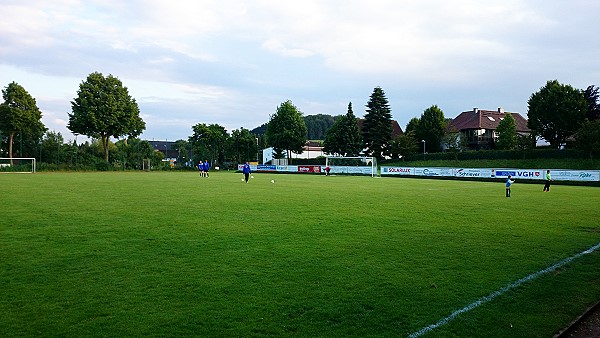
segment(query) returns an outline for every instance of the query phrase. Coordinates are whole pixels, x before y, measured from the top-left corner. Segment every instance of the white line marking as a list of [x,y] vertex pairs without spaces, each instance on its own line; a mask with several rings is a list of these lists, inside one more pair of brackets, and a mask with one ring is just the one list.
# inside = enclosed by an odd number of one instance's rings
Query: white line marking
[[415,338],[420,336],[446,324],[460,315],[488,302],[501,295],[513,288],[517,287],[526,282],[536,278],[543,274],[552,272],[566,264],[586,254],[592,253],[600,248],[600,242],[587,250],[565,259],[551,266],[537,272],[533,273],[486,296],[481,298],[465,307],[454,312],[450,315],[442,319],[436,323],[425,327],[420,330],[409,335],[408,338]]

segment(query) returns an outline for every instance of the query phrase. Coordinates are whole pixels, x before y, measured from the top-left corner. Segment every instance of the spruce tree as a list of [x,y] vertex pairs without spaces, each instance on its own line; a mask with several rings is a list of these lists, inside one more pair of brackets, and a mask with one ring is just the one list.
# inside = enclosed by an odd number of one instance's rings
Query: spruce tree
[[370,99],[366,106],[367,108],[362,131],[365,153],[367,155],[375,157],[379,160],[391,155],[390,144],[392,140],[392,122],[391,111],[385,94],[381,87],[376,87],[370,97]]

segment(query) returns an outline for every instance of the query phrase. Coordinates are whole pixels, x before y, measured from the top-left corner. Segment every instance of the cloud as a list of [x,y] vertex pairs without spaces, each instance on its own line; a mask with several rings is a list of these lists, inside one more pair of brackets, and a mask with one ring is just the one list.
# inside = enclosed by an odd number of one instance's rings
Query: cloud
[[184,123],[221,123],[228,126],[253,128],[265,122],[281,102],[290,99],[306,114],[344,114],[348,101],[353,101],[357,116],[375,85],[384,87],[397,118],[406,121],[433,104],[438,104],[449,116],[474,106],[494,109],[500,105],[511,111],[526,111],[526,99],[550,78],[584,89],[600,77],[600,70],[593,67],[600,56],[600,48],[595,43],[600,26],[595,16],[600,12],[600,2],[589,0],[562,1],[476,0],[441,1],[351,0],[311,0],[297,1],[257,0],[146,1],[90,0],[23,1],[5,0],[0,5],[0,12],[7,13],[0,22],[0,86],[15,81],[25,86],[49,115],[64,121],[79,83],[95,70],[119,77],[137,100],[148,121],[148,132],[188,134],[189,127],[181,129]]

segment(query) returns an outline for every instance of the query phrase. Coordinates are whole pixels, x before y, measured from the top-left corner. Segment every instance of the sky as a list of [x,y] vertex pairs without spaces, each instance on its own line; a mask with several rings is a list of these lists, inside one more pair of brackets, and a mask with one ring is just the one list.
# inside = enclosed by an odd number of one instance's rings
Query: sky
[[67,128],[71,104],[81,84],[91,72],[118,77],[138,104],[146,127],[140,138],[160,140],[186,139],[193,134],[192,126],[201,123],[223,125],[229,132],[240,128],[253,129],[267,122],[281,103],[290,100],[305,116],[319,114],[344,115],[351,101],[356,117],[364,117],[366,104],[375,87],[382,87],[388,99],[393,117],[404,129],[410,118],[419,117],[429,107],[436,104],[448,119],[474,108],[493,110],[500,108],[526,116],[528,98],[552,79],[581,89],[600,84],[600,46],[598,42],[600,1],[596,0],[445,0],[305,0],[299,1],[277,0],[146,0],[142,1],[114,0],[0,0],[0,88],[14,81],[24,87],[35,99],[43,115],[42,121],[50,131],[60,132],[67,141],[76,138]]

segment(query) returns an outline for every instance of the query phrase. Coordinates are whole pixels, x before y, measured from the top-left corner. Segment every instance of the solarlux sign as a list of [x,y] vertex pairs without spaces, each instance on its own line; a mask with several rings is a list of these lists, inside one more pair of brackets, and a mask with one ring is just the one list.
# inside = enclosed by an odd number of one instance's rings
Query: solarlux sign
[[382,167],[382,174],[397,175],[414,175],[414,168],[394,167]]

